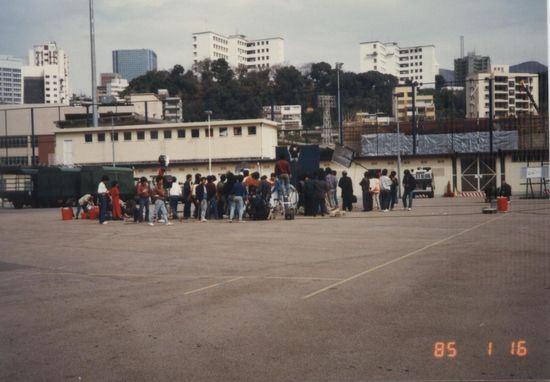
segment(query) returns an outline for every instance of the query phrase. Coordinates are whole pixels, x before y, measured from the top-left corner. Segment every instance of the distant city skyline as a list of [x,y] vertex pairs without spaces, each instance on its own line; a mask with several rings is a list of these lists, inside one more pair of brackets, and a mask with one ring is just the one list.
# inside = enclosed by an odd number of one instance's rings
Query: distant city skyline
[[[548,42],[546,0],[466,0],[459,2],[448,0],[367,0],[360,2],[349,0],[334,2],[323,0],[289,1],[229,0],[222,3],[212,0],[190,0],[185,3],[175,0],[95,0],[95,13],[97,73],[112,71],[111,51],[121,49],[152,49],[158,54],[158,69],[169,69],[178,63],[190,70],[193,60],[192,33],[210,31],[228,35],[238,33],[248,36],[279,36],[285,39],[286,64],[300,68],[307,63],[324,61],[334,66],[334,62],[343,62],[345,71],[359,72],[359,43],[372,40],[393,41],[403,46],[433,44],[436,48],[436,56],[441,68],[453,70],[453,62],[460,54],[460,35],[465,36],[465,52],[474,51],[478,54],[491,57],[491,62],[512,65],[527,61],[537,61],[548,66]],[[69,70],[73,93],[91,93],[89,38],[88,1],[54,0],[21,0],[3,4],[0,16],[0,34],[6,37],[0,40],[0,54],[24,58],[33,45],[55,40],[69,58]]]

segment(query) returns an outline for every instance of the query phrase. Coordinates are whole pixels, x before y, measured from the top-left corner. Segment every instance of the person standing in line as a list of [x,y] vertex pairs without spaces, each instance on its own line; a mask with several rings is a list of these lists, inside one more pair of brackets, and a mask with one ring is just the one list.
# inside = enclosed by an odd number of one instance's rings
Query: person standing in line
[[359,184],[361,187],[362,191],[363,211],[367,212],[368,211],[372,211],[373,205],[372,194],[370,190],[370,177],[368,171],[364,171],[364,176],[363,178]]
[[115,179],[114,181],[111,182],[111,187],[110,192],[112,204],[112,216],[113,220],[122,220],[122,214],[120,202],[120,191],[118,183]]
[[192,194],[192,175],[187,173],[186,178],[186,179],[183,186],[183,201],[184,205],[183,218],[184,219],[186,220],[190,218],[191,214]]
[[201,181],[202,177],[200,173],[196,173],[194,183],[192,187],[192,194],[191,192],[193,203],[194,209],[193,213],[193,217],[197,219],[200,219],[200,213],[199,215],[200,207],[200,201],[198,201],[196,195],[196,191],[197,187],[201,184]]
[[316,216],[315,203],[315,182],[313,178],[311,178],[309,174],[306,174],[304,178],[304,183],[302,191],[303,195],[304,213],[305,216]]
[[145,220],[147,220],[149,225],[153,226],[152,219],[152,215],[149,208],[150,201],[151,191],[149,184],[146,177],[141,177],[139,183],[138,183],[136,192],[138,196],[139,200],[139,211],[138,213],[140,222],[143,221],[143,214],[145,208]]
[[335,197],[337,189],[337,182],[336,178],[331,169],[327,167],[325,170],[325,182],[326,180],[328,199],[330,208],[333,209],[337,207],[337,202]]
[[196,192],[196,198],[198,206],[198,211],[197,216],[200,217],[200,222],[207,222],[206,215],[208,207],[208,193],[206,185],[206,177],[201,177],[200,182],[196,187],[195,194]]
[[[339,207],[339,203],[337,195],[337,188],[335,187],[333,191],[333,196],[335,203],[335,207],[337,208]],[[334,181],[337,185],[339,181],[339,180],[337,177],[337,173],[335,169],[334,171],[333,169],[332,174],[334,177]]]
[[353,190],[353,186],[351,178],[348,177],[346,171],[342,171],[342,176],[339,181],[338,185],[341,189],[342,204],[343,210],[352,211],[353,205],[352,206]]
[[99,204],[100,208],[99,221],[100,224],[107,224],[106,218],[107,206],[109,196],[109,192],[107,188],[107,182],[109,181],[109,177],[107,175],[103,175],[97,189],[98,199]]
[[239,222],[243,222],[242,218],[244,211],[244,199],[247,194],[246,187],[243,183],[243,176],[239,175],[235,183],[233,184],[230,195],[232,196],[233,200],[231,204],[231,208],[229,220],[230,224],[235,216],[236,209],[238,214]]
[[403,203],[403,208],[410,211],[412,208],[413,193],[416,186],[416,179],[407,168],[404,172],[403,182],[404,190],[402,199]]
[[395,205],[398,204],[398,187],[399,183],[397,178],[397,174],[395,171],[391,171],[389,177],[392,182],[391,189],[390,188],[391,193],[390,198],[390,210],[393,210]]
[[372,195],[373,200],[375,205],[376,205],[376,210],[380,210],[381,206],[380,205],[380,173],[376,171],[376,175],[370,179],[370,188]]
[[177,220],[178,218],[177,210],[179,201],[182,197],[182,186],[177,182],[177,178],[173,176],[172,180],[172,184],[170,189],[169,190],[169,201],[172,217],[173,219]]
[[380,178],[380,202],[381,208],[383,212],[388,212],[389,208],[390,201],[391,195],[391,188],[392,182],[388,175],[388,170],[383,168]]
[[168,219],[168,215],[165,203],[165,195],[166,197],[163,181],[163,176],[157,176],[156,180],[156,184],[154,190],[153,197],[155,209],[154,215],[157,216],[157,222],[162,223],[166,225],[173,225]]
[[217,202],[217,188],[215,182],[218,179],[213,175],[208,175],[207,180],[206,187],[208,196],[207,201],[208,206],[207,209],[207,219],[218,219]]
[[226,202],[227,202],[223,192],[224,187],[226,180],[226,175],[224,174],[220,174],[220,179],[216,185],[216,194],[217,206],[216,204],[217,214],[219,219],[223,219],[224,217],[226,206],[225,208]]

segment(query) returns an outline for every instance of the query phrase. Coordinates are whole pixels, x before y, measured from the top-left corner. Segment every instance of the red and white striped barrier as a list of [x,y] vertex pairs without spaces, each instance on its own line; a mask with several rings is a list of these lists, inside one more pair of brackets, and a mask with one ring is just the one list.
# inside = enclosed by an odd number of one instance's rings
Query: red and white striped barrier
[[459,194],[459,196],[464,197],[481,197],[485,198],[485,192],[479,191],[469,191],[467,192],[463,192]]

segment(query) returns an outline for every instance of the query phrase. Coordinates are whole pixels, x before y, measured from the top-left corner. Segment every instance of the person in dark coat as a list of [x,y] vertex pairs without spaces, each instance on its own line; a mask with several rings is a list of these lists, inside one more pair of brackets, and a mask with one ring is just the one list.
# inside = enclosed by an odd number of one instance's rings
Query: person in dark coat
[[183,215],[183,219],[189,219],[191,215],[192,193],[192,175],[187,173],[186,178],[186,179],[182,188],[183,199],[184,207]]
[[316,204],[315,193],[316,189],[315,180],[308,175],[306,175],[304,179],[303,191],[304,211],[304,216],[316,216]]
[[416,186],[416,179],[409,170],[405,170],[404,173],[403,182],[404,190],[402,199],[403,203],[403,208],[409,210],[413,209],[412,208],[413,193]]
[[327,184],[325,180],[325,175],[323,170],[319,169],[317,173],[317,178],[315,182],[315,205],[316,213],[320,213],[323,217],[327,212],[326,203],[325,203],[327,192]]
[[391,193],[390,204],[390,210],[393,210],[395,205],[398,204],[398,190],[399,182],[397,178],[397,174],[395,171],[391,171],[389,178],[391,179],[392,183],[392,184],[390,188]]
[[359,183],[361,187],[362,191],[363,209],[363,211],[367,212],[368,211],[372,211],[373,207],[373,203],[372,194],[370,190],[370,176],[368,172],[369,171],[365,171],[364,176],[360,183]]
[[338,185],[341,189],[342,202],[343,210],[351,211],[353,207],[352,205],[353,191],[352,179],[348,177],[346,171],[342,171],[342,176],[339,181]]

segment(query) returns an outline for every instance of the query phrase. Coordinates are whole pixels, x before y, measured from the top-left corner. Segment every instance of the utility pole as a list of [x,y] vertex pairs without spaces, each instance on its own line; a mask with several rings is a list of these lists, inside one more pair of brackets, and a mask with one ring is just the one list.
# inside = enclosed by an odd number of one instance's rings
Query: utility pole
[[396,93],[393,95],[395,99],[395,112],[394,114],[396,122],[397,132],[397,165],[398,193],[398,198],[401,198],[401,157],[400,152],[401,148],[400,141],[400,127],[399,123],[398,102],[398,94]]
[[98,120],[97,97],[96,69],[95,50],[95,42],[94,19],[93,4],[93,0],[89,0],[89,6],[90,28],[90,34],[91,56],[91,64],[92,86],[92,103],[93,123],[93,127],[98,128]]
[[208,133],[208,163],[209,175],[212,175],[212,151],[211,142],[212,137],[211,124],[211,119],[212,111],[208,110],[204,112],[207,114],[208,126],[207,125]]
[[411,85],[412,91],[412,121],[413,151],[413,155],[416,155],[417,151],[417,132],[416,111],[416,92],[417,82],[413,82]]
[[338,117],[339,139],[339,144],[343,146],[343,132],[341,118],[341,109],[340,88],[340,72],[343,65],[343,63],[336,62],[335,67],[336,65],[337,75],[337,101]]
[[[494,87],[493,89],[494,82],[494,78],[492,73],[489,79],[489,144],[490,160],[490,164],[493,168],[496,174],[496,160],[494,159],[493,140],[493,121],[494,115],[493,117],[494,111]],[[493,192],[491,194],[491,207],[496,207],[496,175],[495,176],[495,184]]]

